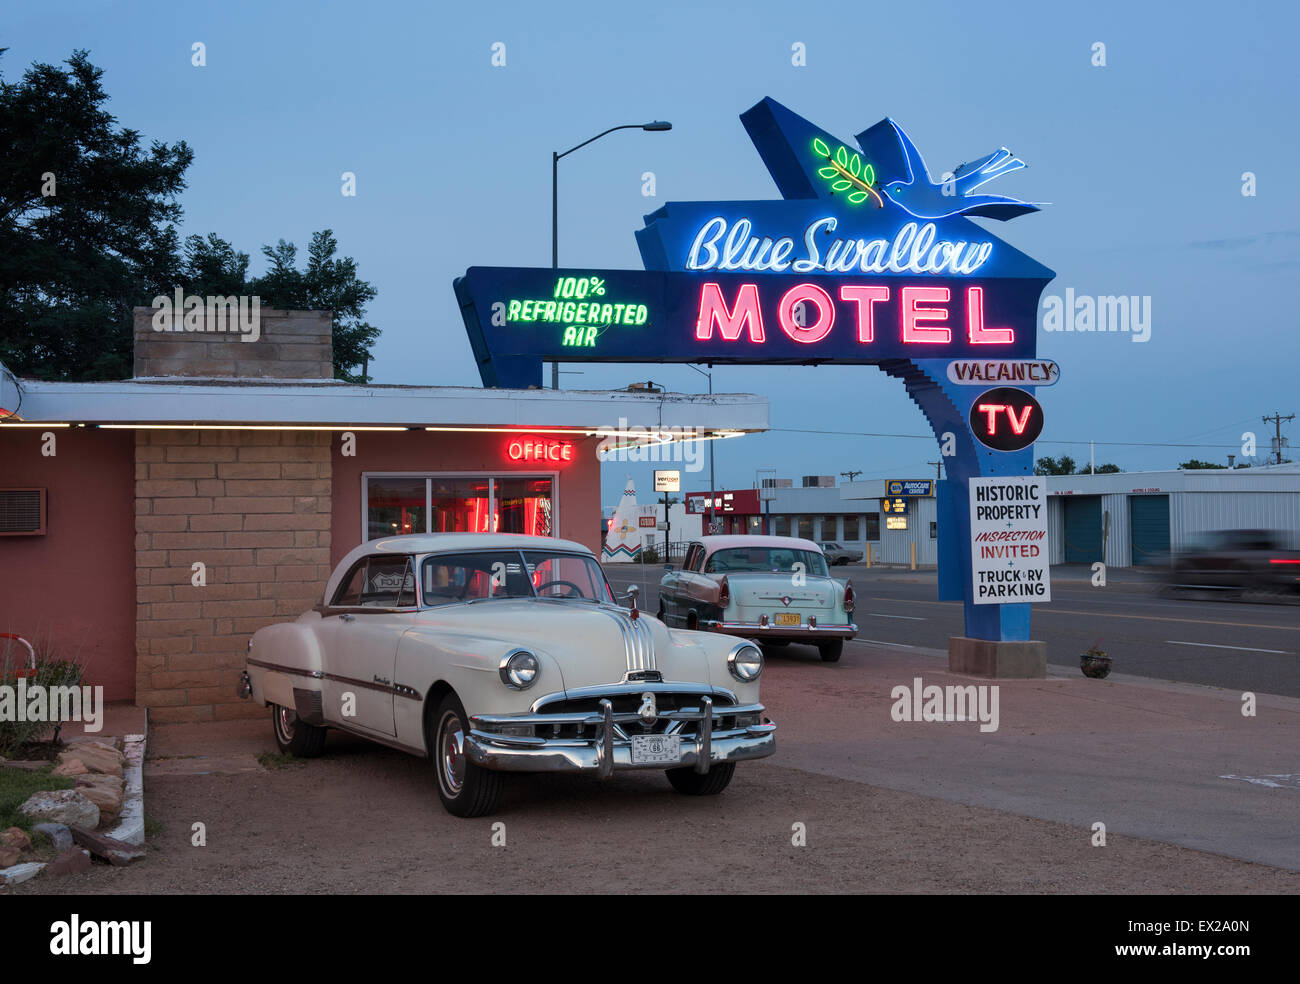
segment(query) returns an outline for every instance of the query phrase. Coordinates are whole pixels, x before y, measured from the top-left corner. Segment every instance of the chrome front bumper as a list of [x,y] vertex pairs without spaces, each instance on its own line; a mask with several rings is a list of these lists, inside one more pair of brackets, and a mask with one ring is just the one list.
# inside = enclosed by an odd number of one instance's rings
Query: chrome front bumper
[[856,635],[857,627],[855,623],[782,626],[770,624],[707,620],[699,622],[702,629],[720,632],[760,640],[765,637],[787,639],[812,643],[826,639],[851,639]]
[[[499,771],[534,772],[594,772],[604,779],[617,770],[693,767],[697,773],[707,773],[712,764],[767,757],[775,752],[775,724],[762,718],[763,704],[737,706],[727,705],[716,710],[709,698],[702,700],[703,707],[661,712],[657,717],[675,722],[698,721],[699,735],[680,735],[681,756],[678,763],[633,764],[630,738],[638,732],[633,728],[629,734],[622,726],[641,722],[638,713],[615,713],[609,700],[600,701],[601,711],[594,714],[472,715],[470,733],[464,738],[464,750],[473,764]],[[537,726],[572,725],[596,726],[596,739],[565,739],[503,735],[486,729],[520,724]],[[721,731],[712,731],[713,717],[759,714],[764,723]]]

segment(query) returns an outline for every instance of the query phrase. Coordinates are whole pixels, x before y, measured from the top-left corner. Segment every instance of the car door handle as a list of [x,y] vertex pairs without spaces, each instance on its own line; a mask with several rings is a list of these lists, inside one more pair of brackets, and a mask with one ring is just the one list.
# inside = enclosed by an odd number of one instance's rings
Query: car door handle
[[340,620],[347,622],[351,622],[355,620],[355,615],[346,613],[340,615]]

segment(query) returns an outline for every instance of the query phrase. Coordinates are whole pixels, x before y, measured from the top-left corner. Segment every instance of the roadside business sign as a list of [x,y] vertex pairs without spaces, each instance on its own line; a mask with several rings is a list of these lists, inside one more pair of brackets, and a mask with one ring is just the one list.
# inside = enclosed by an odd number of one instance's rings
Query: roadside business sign
[[929,479],[923,480],[886,480],[886,492],[888,496],[925,497],[934,497],[934,481]]
[[973,600],[976,605],[1001,604],[1012,602],[1046,602],[1051,600],[1048,549],[1046,479],[1042,477],[1006,476],[970,479],[970,514]]
[[[890,516],[904,521],[909,497],[934,495],[939,524],[951,532],[939,539],[939,597],[964,602],[966,635],[984,640],[1028,640],[1030,608],[1008,594],[1001,608],[977,607],[970,588],[969,483],[978,477],[1026,475],[1033,467],[1032,444],[1043,427],[1042,409],[1027,390],[1054,382],[1060,369],[1037,355],[1038,301],[1055,273],[971,219],[1007,220],[1039,209],[1039,205],[990,191],[990,182],[1025,166],[1004,147],[945,171],[931,169],[902,126],[886,117],[844,141],[769,98],[739,117],[781,195],[779,200],[670,201],[649,215],[636,235],[643,270],[470,266],[453,286],[484,386],[512,388],[540,387],[543,362],[692,363],[751,365],[873,364],[900,380],[927,418],[944,459],[948,481],[889,490]],[[776,492],[764,487],[757,494],[765,504]],[[657,479],[655,492],[680,490]]]
[[909,510],[909,499],[901,496],[895,497],[887,497],[881,499],[881,512],[886,514],[901,515],[907,514]]
[[680,491],[680,470],[654,470],[654,493],[668,493]]

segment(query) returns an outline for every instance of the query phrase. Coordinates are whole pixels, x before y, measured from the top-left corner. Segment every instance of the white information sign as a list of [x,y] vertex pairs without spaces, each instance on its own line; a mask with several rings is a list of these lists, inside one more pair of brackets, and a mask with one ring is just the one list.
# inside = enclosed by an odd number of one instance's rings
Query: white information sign
[[654,489],[655,493],[680,492],[680,470],[654,470]]
[[973,595],[974,604],[992,604],[1051,601],[1047,521],[1047,493],[1045,477],[1007,476],[969,479],[972,561]]

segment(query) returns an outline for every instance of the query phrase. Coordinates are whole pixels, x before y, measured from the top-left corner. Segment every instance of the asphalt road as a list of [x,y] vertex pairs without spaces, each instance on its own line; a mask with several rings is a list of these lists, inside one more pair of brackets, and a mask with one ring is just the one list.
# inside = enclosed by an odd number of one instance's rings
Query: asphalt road
[[[1114,658],[1114,673],[1295,697],[1300,696],[1300,603],[1232,601],[1205,591],[1164,597],[1156,580],[1134,571],[1112,571],[1106,587],[1093,587],[1082,570],[1053,569],[1052,602],[1034,605],[1032,637],[1047,642],[1049,664],[1078,668],[1078,655],[1096,641]],[[948,637],[964,634],[961,603],[937,601],[936,574],[852,565],[834,568],[834,576],[852,580],[857,596],[858,639],[892,648],[946,650]],[[616,592],[635,582],[641,586],[640,608],[656,612],[661,566],[609,565],[605,569]]]

